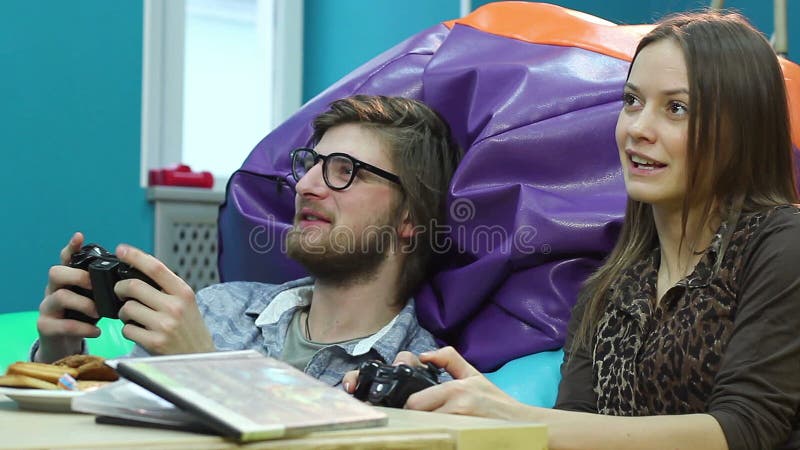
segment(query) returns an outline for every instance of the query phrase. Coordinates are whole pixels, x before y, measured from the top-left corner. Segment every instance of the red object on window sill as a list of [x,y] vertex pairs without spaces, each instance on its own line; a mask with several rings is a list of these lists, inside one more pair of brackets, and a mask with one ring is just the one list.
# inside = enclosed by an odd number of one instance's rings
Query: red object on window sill
[[149,185],[154,186],[156,185],[190,187],[209,188],[213,188],[214,179],[212,173],[207,171],[199,172],[193,172],[188,165],[181,164],[179,165],[161,169],[151,169],[149,172]]

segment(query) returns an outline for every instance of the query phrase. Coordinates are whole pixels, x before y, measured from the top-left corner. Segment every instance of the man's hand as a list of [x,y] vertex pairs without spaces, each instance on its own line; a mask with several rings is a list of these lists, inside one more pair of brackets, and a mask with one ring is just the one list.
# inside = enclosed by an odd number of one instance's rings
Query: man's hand
[[121,280],[114,287],[115,294],[121,299],[136,300],[125,302],[119,312],[119,316],[126,324],[122,330],[123,335],[137,343],[152,354],[169,354],[207,352],[215,351],[212,339],[195,301],[195,295],[191,287],[156,258],[128,245],[119,245],[115,253],[120,260],[134,267],[155,281],[163,290],[159,291],[143,281],[136,279]]
[[73,253],[77,252],[83,244],[84,238],[80,232],[74,234],[67,245],[61,250],[60,257],[61,264],[50,267],[44,300],[40,303],[37,324],[39,336],[39,348],[34,357],[35,361],[49,363],[61,358],[81,351],[83,338],[100,336],[100,329],[91,324],[64,318],[65,310],[75,310],[95,318],[99,317],[94,303],[91,299],[71,291],[70,286],[76,286],[91,290],[91,282],[88,272],[67,266]]

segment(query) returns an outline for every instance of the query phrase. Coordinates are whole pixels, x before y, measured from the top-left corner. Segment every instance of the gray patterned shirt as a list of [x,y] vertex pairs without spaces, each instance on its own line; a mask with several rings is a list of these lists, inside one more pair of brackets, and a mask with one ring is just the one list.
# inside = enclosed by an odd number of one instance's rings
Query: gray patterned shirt
[[[268,356],[280,359],[288,329],[294,313],[308,304],[307,296],[297,294],[298,288],[312,289],[314,279],[304,278],[279,285],[240,281],[212,285],[198,292],[196,298],[198,306],[211,333],[216,348],[220,351],[254,349]],[[415,315],[414,300],[410,299],[406,305],[393,320],[376,333],[363,339],[328,346],[318,351],[307,365],[305,372],[332,386],[338,386],[346,372],[357,368],[364,360],[377,359],[391,363],[398,352],[406,350],[416,354],[438,348],[431,334],[419,325]],[[130,356],[147,356],[146,351],[137,345]]]

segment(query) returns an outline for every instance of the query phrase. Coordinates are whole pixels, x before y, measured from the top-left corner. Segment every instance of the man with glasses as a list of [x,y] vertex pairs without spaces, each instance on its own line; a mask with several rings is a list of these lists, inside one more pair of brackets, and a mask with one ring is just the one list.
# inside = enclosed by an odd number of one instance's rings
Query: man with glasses
[[[221,350],[254,349],[283,360],[332,385],[339,385],[343,374],[369,358],[392,362],[399,351],[418,353],[437,348],[432,336],[417,323],[411,296],[430,270],[436,226],[443,223],[445,195],[461,153],[442,118],[422,103],[410,99],[361,95],[336,101],[313,121],[312,147],[292,150],[292,174],[296,182],[294,226],[287,236],[287,255],[301,263],[313,277],[276,285],[251,282],[222,283],[203,289],[195,295],[186,283],[151,256],[124,244],[115,249],[118,257],[154,279],[161,291],[137,280],[118,281],[114,290],[120,298],[135,299],[124,304],[118,314],[125,323],[122,335],[138,343],[132,355],[188,353]],[[32,351],[32,360],[50,362],[66,355],[84,351],[83,339],[100,334],[93,324],[63,318],[68,308],[97,318],[93,301],[66,288],[70,286],[90,287],[87,272],[61,265],[52,267],[45,298],[40,305],[39,338]],[[64,264],[83,244],[83,236],[78,232],[60,255]]]

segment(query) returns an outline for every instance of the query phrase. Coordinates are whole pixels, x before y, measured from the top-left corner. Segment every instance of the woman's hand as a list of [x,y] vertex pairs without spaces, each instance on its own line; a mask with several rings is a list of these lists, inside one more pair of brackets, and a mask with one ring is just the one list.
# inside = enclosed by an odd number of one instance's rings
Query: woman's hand
[[[435,351],[423,353],[417,356],[409,352],[400,352],[394,361],[395,365],[404,364],[414,367],[418,367],[427,362],[447,371],[455,379],[412,394],[405,403],[405,408],[417,410],[519,420],[524,406],[493,384],[450,346]],[[358,371],[351,371],[344,375],[342,383],[345,390],[352,394],[357,386]]]
[[410,409],[454,414],[467,415],[516,420],[520,420],[521,410],[526,407],[508,395],[488,380],[485,376],[472,366],[452,347],[446,347],[435,351],[419,354],[419,360],[423,363],[431,363],[436,366],[444,369],[453,376],[454,380],[431,387],[411,395],[406,402],[405,408]]

